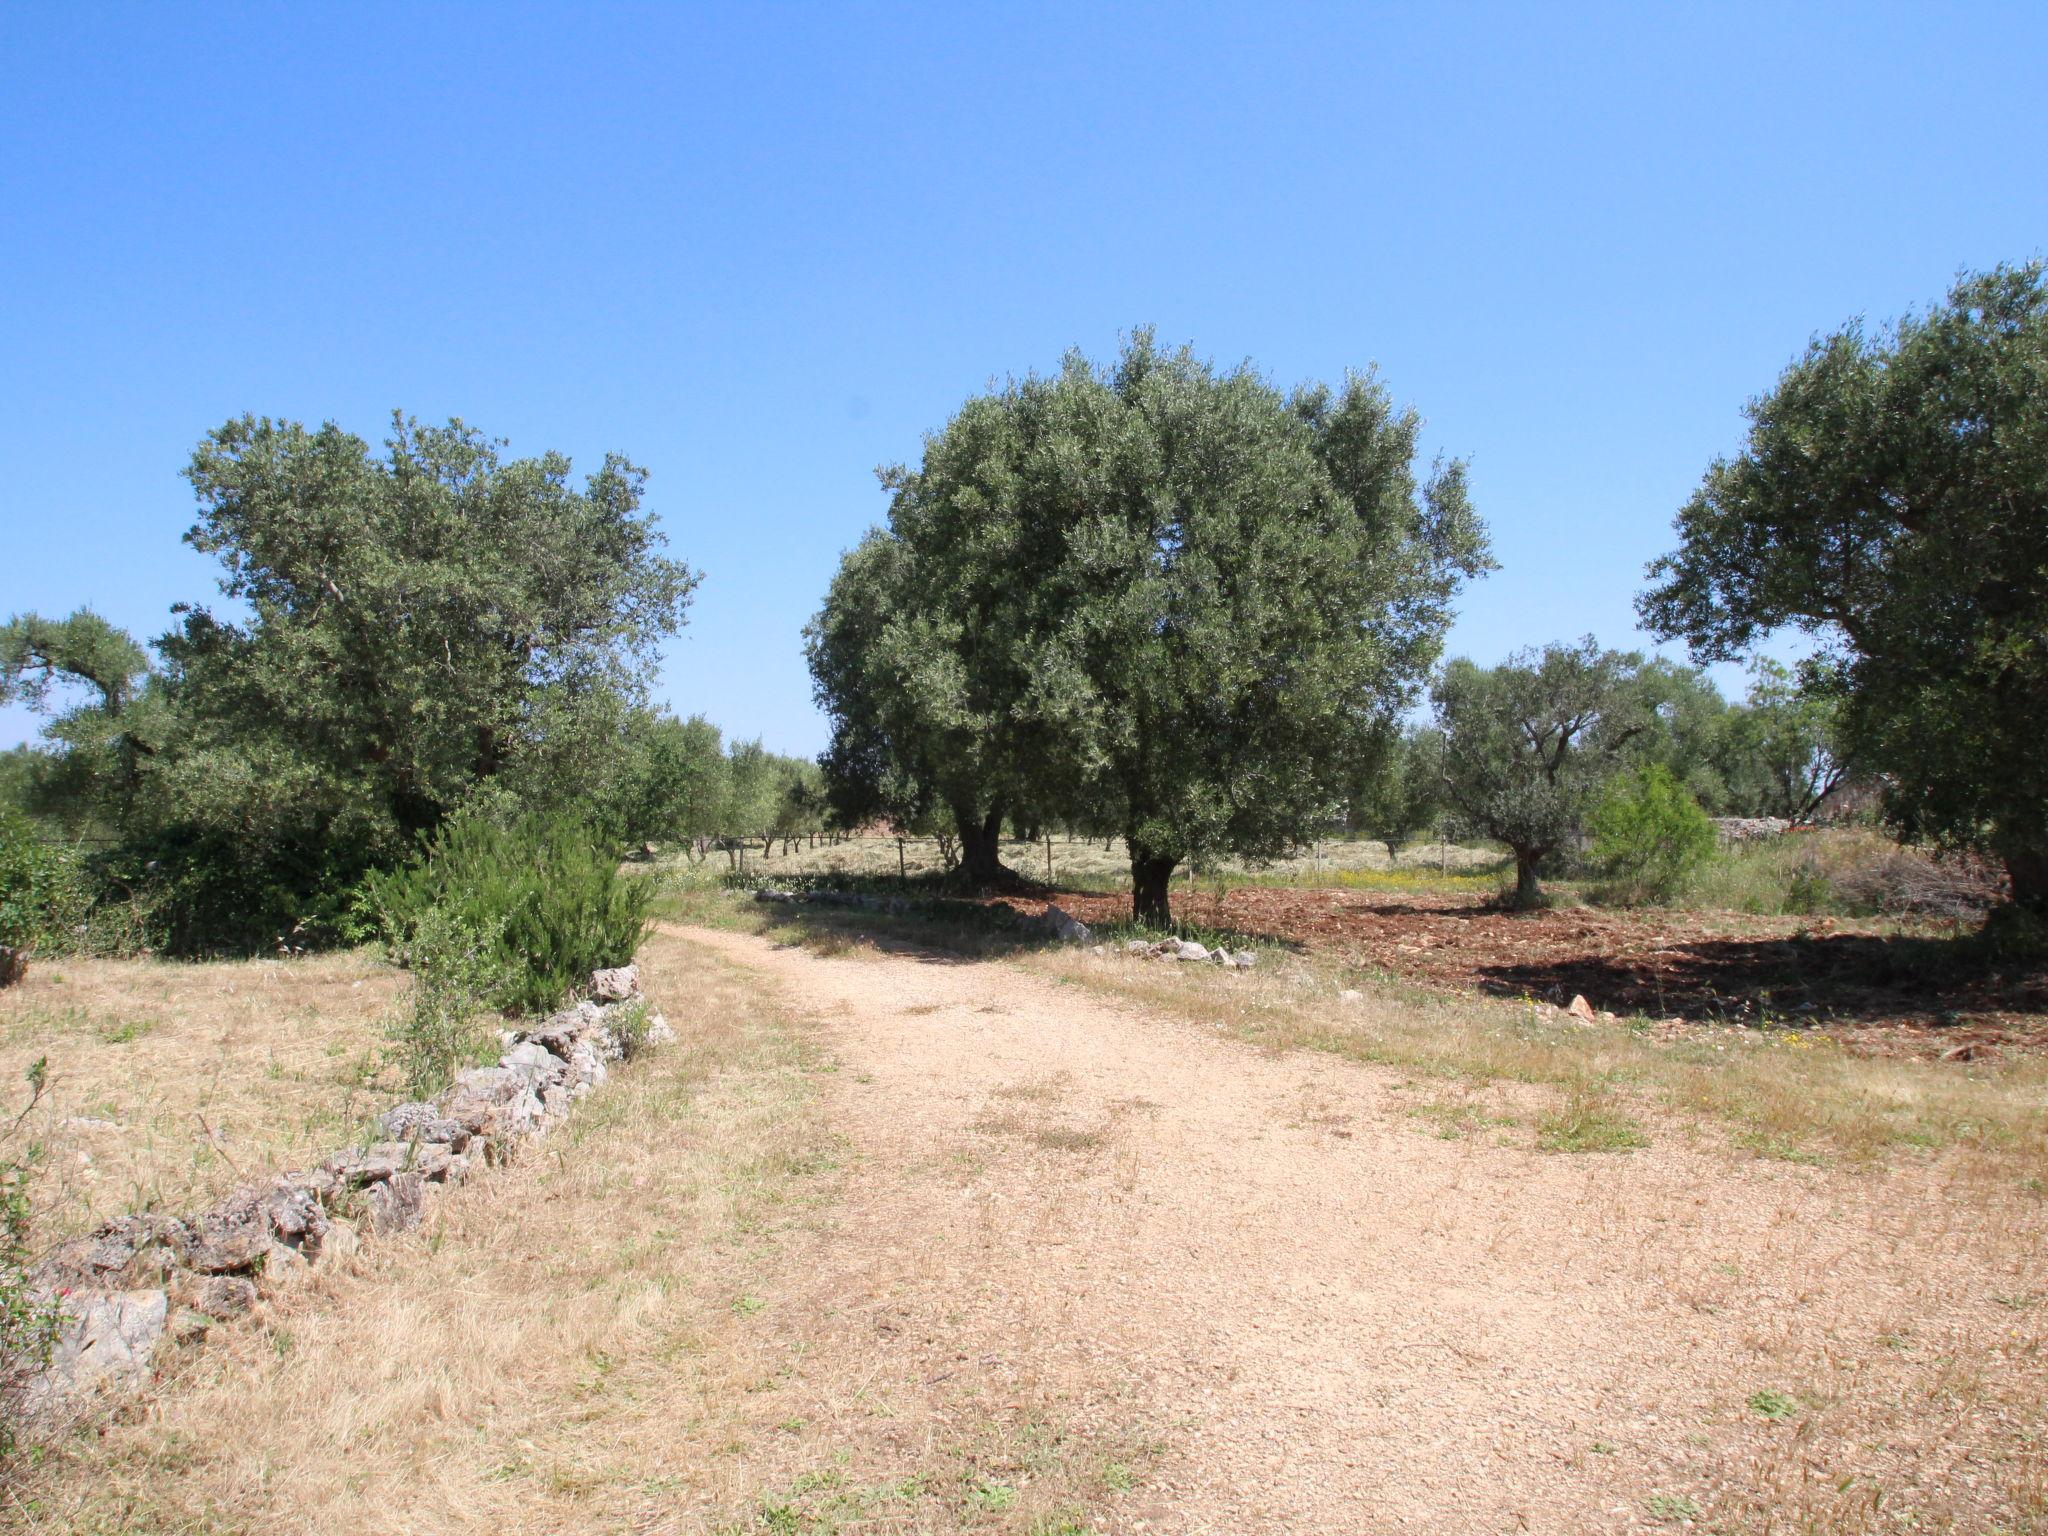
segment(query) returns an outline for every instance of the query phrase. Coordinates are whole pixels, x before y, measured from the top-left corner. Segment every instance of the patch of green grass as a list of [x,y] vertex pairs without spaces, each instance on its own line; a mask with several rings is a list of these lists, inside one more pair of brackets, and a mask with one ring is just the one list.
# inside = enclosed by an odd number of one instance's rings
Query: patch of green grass
[[1750,1410],[1775,1423],[1785,1422],[1797,1416],[1800,1403],[1794,1398],[1773,1388],[1764,1388],[1752,1393],[1747,1401]]
[[1652,1495],[1646,1502],[1646,1507],[1652,1518],[1673,1523],[1695,1519],[1701,1514],[1701,1507],[1696,1500],[1684,1495],[1660,1495]]
[[1731,1139],[1734,1145],[1760,1158],[1816,1167],[1826,1166],[1827,1160],[1823,1155],[1801,1144],[1789,1135],[1753,1127],[1746,1127],[1737,1130]]
[[1017,1492],[1012,1486],[1000,1483],[983,1483],[975,1486],[970,1493],[971,1502],[978,1508],[992,1512],[998,1512],[1009,1509],[1016,1502]]
[[1485,1107],[1464,1099],[1435,1099],[1410,1107],[1407,1113],[1411,1117],[1425,1122],[1439,1139],[1456,1140],[1474,1132],[1494,1128],[1512,1127],[1518,1123],[1514,1116],[1490,1112]]
[[1541,1116],[1537,1123],[1539,1151],[1558,1153],[1608,1153],[1627,1152],[1647,1145],[1647,1138],[1639,1122],[1615,1108],[1611,1097],[1599,1089],[1574,1084],[1568,1091],[1563,1104]]

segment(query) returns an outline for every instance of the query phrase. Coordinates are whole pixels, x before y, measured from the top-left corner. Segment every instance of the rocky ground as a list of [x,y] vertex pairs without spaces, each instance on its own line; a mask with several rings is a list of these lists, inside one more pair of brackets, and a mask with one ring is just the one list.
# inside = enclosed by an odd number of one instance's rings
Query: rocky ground
[[[1962,954],[1946,930],[1902,931],[1897,923],[1676,911],[1629,911],[1566,906],[1530,913],[1510,913],[1481,895],[1244,886],[1218,896],[1212,891],[1175,892],[1174,913],[1182,921],[1331,956],[1363,971],[1437,986],[1565,1006],[1579,994],[1600,1010],[1657,1021],[1733,1023],[1821,1031],[1860,1051],[1926,1056],[2048,1050],[2048,967],[1987,967]],[[1058,903],[1087,922],[1127,918],[1128,896],[1063,892]],[[1038,913],[1043,900],[1004,898],[1024,913]]]

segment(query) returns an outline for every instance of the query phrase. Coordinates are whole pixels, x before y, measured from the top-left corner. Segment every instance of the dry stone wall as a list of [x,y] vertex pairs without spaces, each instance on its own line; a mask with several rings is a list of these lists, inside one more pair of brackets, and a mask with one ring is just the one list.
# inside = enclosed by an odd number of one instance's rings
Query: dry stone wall
[[153,1350],[167,1333],[186,1337],[249,1310],[264,1288],[287,1284],[310,1267],[353,1252],[364,1235],[402,1231],[418,1225],[436,1191],[469,1178],[517,1144],[548,1135],[583,1097],[604,1084],[613,1066],[642,1048],[673,1042],[674,1032],[641,994],[634,966],[595,972],[586,998],[522,1032],[505,1032],[498,1065],[463,1070],[437,1100],[398,1103],[377,1118],[375,1141],[340,1149],[315,1166],[245,1182],[209,1210],[184,1219],[149,1213],[118,1217],[44,1255],[31,1272],[32,1287],[58,1313],[58,1331],[46,1367],[26,1381],[15,1409],[32,1427],[89,1394],[134,1388],[149,1379]]

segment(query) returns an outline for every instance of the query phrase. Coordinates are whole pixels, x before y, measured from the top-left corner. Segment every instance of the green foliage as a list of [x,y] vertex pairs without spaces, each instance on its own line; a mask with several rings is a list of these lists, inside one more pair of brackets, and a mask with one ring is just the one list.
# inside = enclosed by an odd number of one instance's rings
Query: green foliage
[[1397,857],[1402,847],[1437,821],[1443,810],[1443,736],[1434,729],[1418,729],[1391,736],[1382,750],[1376,753],[1351,794],[1347,818],[1349,828],[1385,843],[1390,857]]
[[85,610],[57,622],[26,614],[0,628],[0,694],[48,711],[65,683],[87,690],[87,702],[54,714],[45,734],[54,750],[13,768],[28,806],[76,831],[89,825],[117,842],[100,866],[110,895],[135,895],[153,946],[185,953],[318,943],[337,931],[341,897],[369,871],[392,866],[459,808],[500,813],[618,802],[622,821],[661,807],[672,764],[659,758],[613,795],[614,763],[635,761],[636,711],[661,638],[679,627],[698,576],[661,552],[662,538],[640,506],[644,473],[615,455],[577,489],[560,454],[512,461],[460,422],[433,429],[398,415],[382,455],[342,429],[241,417],[205,437],[187,469],[201,509],[187,542],[223,562],[222,591],[248,611],[232,619],[180,605],[180,625],[157,643],[165,668],[151,674],[135,642]]
[[1835,675],[1823,665],[1809,664],[1796,672],[1771,659],[1759,657],[1751,661],[1751,684],[1744,704],[1730,711],[1723,732],[1723,771],[1736,792],[1730,814],[1780,817],[1793,822],[1809,821],[1824,798],[1847,777],[1848,759],[1841,732],[1842,703]]
[[842,815],[941,807],[954,815],[970,877],[997,876],[996,839],[1009,809],[1122,831],[1131,850],[1135,911],[1165,921],[1170,872],[1189,857],[1277,855],[1334,818],[1372,745],[1412,699],[1439,646],[1460,583],[1491,565],[1459,463],[1414,473],[1419,421],[1369,375],[1283,394],[1246,366],[1225,374],[1138,331],[1107,369],[1071,353],[1054,377],[1029,376],[969,402],[926,446],[920,466],[886,471],[891,521],[848,555],[807,638],[818,698],[835,723],[825,765]]
[[623,763],[612,784],[605,816],[606,829],[629,843],[675,841],[714,836],[724,831],[724,819],[730,798],[730,778],[719,729],[700,715],[684,720],[637,710],[627,725],[621,752]]
[[1523,652],[1488,670],[1460,657],[1447,665],[1433,691],[1438,721],[1444,733],[1444,790],[1451,807],[1470,828],[1511,848],[1517,863],[1516,905],[1530,907],[1543,901],[1537,873],[1541,863],[1578,834],[1586,816],[1624,752],[1649,737],[1656,719],[1654,694],[1642,687],[1643,662],[1639,655],[1600,650],[1590,636],[1573,645],[1551,644],[1539,652]]
[[1945,301],[1872,337],[1856,324],[1819,339],[1748,409],[1749,431],[1741,454],[1716,462],[1677,519],[1680,548],[1651,567],[1656,583],[1639,601],[1647,625],[1662,637],[1683,637],[1699,660],[1729,659],[1786,625],[1819,637],[1841,705],[1840,741],[1861,769],[1886,780],[1888,813],[1907,834],[1991,850],[2005,863],[2015,903],[2048,914],[2048,756],[2039,751],[2038,722],[2048,717],[2048,268],[2037,262],[1960,279]]
[[412,980],[405,1011],[387,1029],[412,1096],[428,1099],[446,1086],[456,1069],[482,1058],[491,1039],[479,1018],[498,997],[504,996],[511,981],[501,940],[507,924],[502,913],[490,929],[474,928],[472,916],[430,906],[419,913],[403,949]]
[[19,979],[36,951],[68,947],[69,931],[83,918],[86,900],[79,863],[73,851],[46,838],[18,809],[0,805],[0,986]]
[[8,1412],[16,1388],[46,1360],[59,1322],[56,1310],[33,1291],[27,1269],[36,1252],[32,1240],[31,1181],[43,1151],[37,1142],[20,1143],[21,1129],[41,1098],[47,1082],[47,1058],[38,1058],[24,1072],[30,1095],[0,1138],[0,1457],[14,1447],[15,1429]]
[[146,725],[155,712],[151,674],[144,652],[131,637],[90,610],[83,608],[58,621],[32,613],[16,616],[0,627],[0,703],[20,702],[51,717],[44,733],[51,748],[18,762],[16,803],[75,832],[118,829],[128,818],[150,747]]
[[1589,820],[1593,856],[1606,881],[1606,898],[1626,902],[1667,901],[1716,850],[1715,829],[1695,800],[1662,764],[1651,764],[1614,778]]
[[361,910],[401,964],[417,965],[423,933],[457,957],[472,939],[483,948],[477,963],[452,966],[453,974],[487,979],[481,994],[492,1007],[507,1013],[546,1013],[586,982],[591,971],[630,963],[641,941],[654,891],[650,882],[621,874],[616,859],[601,839],[567,817],[529,815],[504,826],[476,816],[455,817],[441,829],[423,854],[400,869],[368,876],[361,897]]

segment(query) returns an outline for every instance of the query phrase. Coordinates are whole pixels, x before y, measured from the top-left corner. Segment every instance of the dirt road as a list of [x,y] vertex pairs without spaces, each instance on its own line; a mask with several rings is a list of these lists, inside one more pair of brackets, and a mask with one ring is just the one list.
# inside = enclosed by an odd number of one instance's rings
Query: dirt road
[[[1115,1499],[1105,1529],[1186,1532],[1565,1532],[1667,1527],[1699,1511],[1852,1497],[1833,1486],[1846,1469],[1909,1499],[1949,1479],[1977,1480],[1963,1420],[1857,1448],[1855,1403],[1896,1398],[1913,1378],[1912,1348],[1938,1348],[2000,1284],[1972,1231],[1944,1228],[1906,1178],[1736,1160],[1668,1125],[1628,1156],[1547,1156],[1486,1129],[1444,1140],[1415,1111],[1421,1089],[1393,1073],[1312,1054],[1272,1055],[1005,964],[866,950],[831,958],[752,936],[697,928],[673,930],[768,981],[786,1007],[816,1020],[840,1067],[820,1103],[850,1153],[832,1224],[771,1299],[786,1366],[760,1408],[885,1458],[890,1445],[955,1432],[967,1412],[1030,1413],[1129,1460],[1132,1488]],[[1834,1405],[1802,1428],[1803,1403]]]

